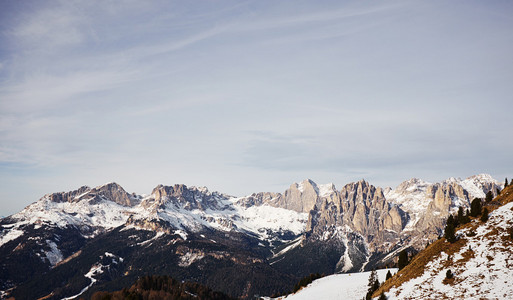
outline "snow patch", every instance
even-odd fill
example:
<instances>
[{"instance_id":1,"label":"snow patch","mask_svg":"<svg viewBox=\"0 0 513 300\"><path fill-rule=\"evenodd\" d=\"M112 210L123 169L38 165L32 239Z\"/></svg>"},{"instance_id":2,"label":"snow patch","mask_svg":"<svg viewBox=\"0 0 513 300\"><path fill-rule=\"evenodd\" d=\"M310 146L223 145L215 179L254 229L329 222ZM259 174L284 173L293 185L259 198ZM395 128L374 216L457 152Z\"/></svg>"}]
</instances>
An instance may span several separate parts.
<instances>
[{"instance_id":1,"label":"snow patch","mask_svg":"<svg viewBox=\"0 0 513 300\"><path fill-rule=\"evenodd\" d=\"M162 232L157 232L154 237L151 238L142 242L136 243L141 246L142 246L147 244L157 239L166 233Z\"/></svg>"},{"instance_id":2,"label":"snow patch","mask_svg":"<svg viewBox=\"0 0 513 300\"><path fill-rule=\"evenodd\" d=\"M82 289L79 293L73 296L64 298L61 300L71 300L76 298L83 294L85 292L97 281L93 276L103 273L103 266L100 264L96 264L98 265L93 265L89 271L89 272L84 275L85 277L90 279L91 283L87 286Z\"/></svg>"},{"instance_id":3,"label":"snow patch","mask_svg":"<svg viewBox=\"0 0 513 300\"><path fill-rule=\"evenodd\" d=\"M348 272L353 266L353 264L350 258L349 254L349 250L347 237L343 237L342 239L343 245L344 243L345 249L344 254L342 255L337 263L337 269L339 269L340 268L342 272Z\"/></svg>"},{"instance_id":4,"label":"snow patch","mask_svg":"<svg viewBox=\"0 0 513 300\"><path fill-rule=\"evenodd\" d=\"M49 261L52 266L54 266L59 262L63 260L63 256L61 252L58 248L54 241L46 240L47 245L50 247L50 251L44 251L46 259Z\"/></svg>"},{"instance_id":5,"label":"snow patch","mask_svg":"<svg viewBox=\"0 0 513 300\"><path fill-rule=\"evenodd\" d=\"M24 234L24 231L15 228L8 230L4 235L0 236L0 246L1 246L12 240L14 240ZM6 227L5 224L4 227Z\"/></svg>"},{"instance_id":6,"label":"snow patch","mask_svg":"<svg viewBox=\"0 0 513 300\"><path fill-rule=\"evenodd\" d=\"M183 267L187 267L191 265L191 264L204 258L204 255L201 253L192 252L188 252L186 253L180 257L180 261L178 262L178 266Z\"/></svg>"},{"instance_id":7,"label":"snow patch","mask_svg":"<svg viewBox=\"0 0 513 300\"><path fill-rule=\"evenodd\" d=\"M337 192L334 184L332 183L328 183L330 184L324 184L318 185L318 193L320 197L328 197Z\"/></svg>"},{"instance_id":8,"label":"snow patch","mask_svg":"<svg viewBox=\"0 0 513 300\"><path fill-rule=\"evenodd\" d=\"M283 249L277 253L273 255L272 259L273 258L280 256L293 249L297 247L301 244L301 238L302 238L301 236L294 240L293 240L291 244L287 246ZM260 243L258 244L263 246L263 244Z\"/></svg>"},{"instance_id":9,"label":"snow patch","mask_svg":"<svg viewBox=\"0 0 513 300\"><path fill-rule=\"evenodd\" d=\"M174 233L175 234L179 235L184 241L186 241L188 236L187 237L187 233L185 231L181 230L175 230Z\"/></svg>"}]
</instances>

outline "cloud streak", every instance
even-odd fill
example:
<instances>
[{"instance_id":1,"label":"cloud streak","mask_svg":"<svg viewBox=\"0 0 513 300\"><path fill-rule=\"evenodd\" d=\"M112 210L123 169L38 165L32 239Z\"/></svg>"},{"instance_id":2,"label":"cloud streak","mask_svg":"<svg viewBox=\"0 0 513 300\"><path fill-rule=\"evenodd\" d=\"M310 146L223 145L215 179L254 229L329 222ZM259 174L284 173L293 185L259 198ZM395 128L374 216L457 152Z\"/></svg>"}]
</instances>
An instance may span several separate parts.
<instances>
[{"instance_id":1,"label":"cloud streak","mask_svg":"<svg viewBox=\"0 0 513 300\"><path fill-rule=\"evenodd\" d=\"M510 78L513 71L511 30L513 21L505 11L511 11L513 5L506 3L487 5L471 3L463 7L443 2L396 1L385 3L284 3L259 1L202 3L162 2L96 3L79 2L3 3L0 12L0 150L0 211L12 213L45 193L116 180L132 192L147 193L158 183L204 185L232 194L241 195L261 190L281 191L291 183L308 177L320 182L336 181L340 185L363 177L378 185L394 185L412 176L433 180L484 172L500 177L508 176L507 166L513 164L508 151L513 145L507 137L513 124L509 115L513 102ZM24 184L30 184L30 192L22 193Z\"/></svg>"}]
</instances>

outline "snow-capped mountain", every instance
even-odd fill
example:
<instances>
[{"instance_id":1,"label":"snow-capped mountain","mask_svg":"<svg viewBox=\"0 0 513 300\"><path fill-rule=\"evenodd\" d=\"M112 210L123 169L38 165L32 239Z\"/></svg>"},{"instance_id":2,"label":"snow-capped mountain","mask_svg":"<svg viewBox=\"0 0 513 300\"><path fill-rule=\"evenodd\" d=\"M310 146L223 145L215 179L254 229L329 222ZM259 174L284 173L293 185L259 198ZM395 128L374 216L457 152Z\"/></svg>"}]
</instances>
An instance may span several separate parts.
<instances>
[{"instance_id":1,"label":"snow-capped mountain","mask_svg":"<svg viewBox=\"0 0 513 300\"><path fill-rule=\"evenodd\" d=\"M261 192L244 197L234 197L200 187L189 187L179 184L171 186L158 185L148 196L129 194L118 184L110 183L94 188L84 186L74 191L48 194L18 213L0 220L0 290L10 290L18 298L29 297L21 291L29 286L37 286L39 292L32 295L58 297L75 295L94 282L85 294L100 288L118 284L125 277L136 277L155 268L187 280L201 281L216 289L237 296L251 297L253 293L270 293L281 291L301 277L312 272L327 274L370 269L393 262L397 249L411 246L416 247L439 235L448 213L459 206L467 207L472 197L482 197L490 190L495 193L502 186L488 175L478 175L462 180L453 178L433 184L417 179L406 181L393 190L375 187L363 180L348 184L338 191L333 184L319 185L310 180L292 184L284 193ZM110 267L115 271L108 276L90 273L99 258L107 252L125 260ZM73 274L66 288L58 288L62 283L44 285L33 282L39 275L47 272L57 280L66 274ZM152 257L167 255L167 262L147 261L144 255ZM234 287L225 281L228 277L242 282ZM221 277L217 271L223 265L228 275ZM271 283L256 278L282 278ZM19 273L20 268L28 271Z\"/></svg>"}]
</instances>

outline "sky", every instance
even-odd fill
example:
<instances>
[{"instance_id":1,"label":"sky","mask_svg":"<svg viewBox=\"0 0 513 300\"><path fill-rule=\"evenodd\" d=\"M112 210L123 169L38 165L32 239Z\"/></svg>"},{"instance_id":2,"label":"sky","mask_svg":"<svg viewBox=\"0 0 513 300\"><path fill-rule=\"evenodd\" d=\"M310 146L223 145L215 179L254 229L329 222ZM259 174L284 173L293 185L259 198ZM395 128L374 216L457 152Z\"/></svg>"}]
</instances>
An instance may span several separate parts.
<instances>
[{"instance_id":1,"label":"sky","mask_svg":"<svg viewBox=\"0 0 513 300\"><path fill-rule=\"evenodd\" d=\"M128 191L148 195L157 184L203 186L238 197L261 191L283 192L291 183L310 178L319 184L333 182L337 188L362 178L379 187L395 186L412 177L434 182L448 178L487 173L500 181L513 176L513 1L106 1L18 1L0 0L0 216L11 215L48 193L73 190L83 185L94 186L116 181Z\"/></svg>"}]
</instances>

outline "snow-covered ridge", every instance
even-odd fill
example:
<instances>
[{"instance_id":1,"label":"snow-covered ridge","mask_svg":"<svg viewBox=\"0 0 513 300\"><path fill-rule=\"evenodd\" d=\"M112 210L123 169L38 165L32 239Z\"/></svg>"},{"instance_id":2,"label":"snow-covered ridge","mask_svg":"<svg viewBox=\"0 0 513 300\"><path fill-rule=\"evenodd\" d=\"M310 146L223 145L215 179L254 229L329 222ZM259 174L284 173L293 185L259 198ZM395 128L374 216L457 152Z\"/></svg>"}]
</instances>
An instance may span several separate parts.
<instances>
[{"instance_id":1,"label":"snow-covered ridge","mask_svg":"<svg viewBox=\"0 0 513 300\"><path fill-rule=\"evenodd\" d=\"M468 193L468 199L453 199L456 205L465 205L467 201L476 198L484 198L487 191L492 190L491 186L495 186L501 189L503 188L503 184L494 179L488 174L480 174L463 179L451 177L439 183L431 183L417 178L413 178L400 184L394 189L389 189L385 191L385 195L386 199L398 205L403 209L414 214L426 210L434 196L433 194L428 194L428 191L433 191L437 186L446 187L450 185L455 186L460 186L464 191Z\"/></svg>"},{"instance_id":2,"label":"snow-covered ridge","mask_svg":"<svg viewBox=\"0 0 513 300\"><path fill-rule=\"evenodd\" d=\"M60 227L73 226L92 231L92 237L97 233L127 224L129 218L133 221L162 220L167 222L176 229L187 231L199 231L204 227L227 231L241 231L250 232L264 239L268 237L268 232L290 232L296 235L304 232L308 214L270 206L266 204L246 207L239 204L239 199L215 192L210 192L206 187L187 187L183 185L177 185L173 187L159 186L153 190L152 194L146 197L131 195L131 199L139 199L131 205L125 201L117 201L111 198L118 196L123 197L128 194L117 184L109 183L93 189L85 186L74 192L50 194L46 195L38 201L28 206L20 212L9 217L16 222L6 225L10 230L5 230L0 233L0 246L24 234L22 227L29 224L52 224ZM48 258L53 261L54 256Z\"/></svg>"},{"instance_id":3,"label":"snow-covered ridge","mask_svg":"<svg viewBox=\"0 0 513 300\"><path fill-rule=\"evenodd\" d=\"M126 224L128 220L164 220L176 229L198 231L205 227L226 231L241 231L250 232L264 238L268 238L268 232L290 232L296 235L304 233L309 213L276 207L273 203L274 199L253 201L252 196L237 198L224 194L210 191L205 187L188 187L184 185L164 186L159 184L148 197L128 193L116 183L108 183L94 188L84 186L75 191L49 194L13 216L3 219L3 228L10 225L10 230L0 230L0 246L23 235L23 227L28 224L53 224L60 227L73 226L90 231L88 236ZM395 190L385 190L385 197L391 203L399 206L410 214L410 227L414 226L421 213L427 209L431 199L426 197L426 192L433 184L414 178L400 184ZM502 186L489 175L481 174L463 180L451 178L438 185L457 183L471 195L481 197L490 185ZM297 189L303 193L307 185L309 189L313 188L318 198L328 198L338 193L333 184L317 184L309 179L297 184Z\"/></svg>"}]
</instances>

